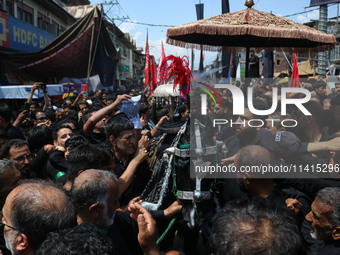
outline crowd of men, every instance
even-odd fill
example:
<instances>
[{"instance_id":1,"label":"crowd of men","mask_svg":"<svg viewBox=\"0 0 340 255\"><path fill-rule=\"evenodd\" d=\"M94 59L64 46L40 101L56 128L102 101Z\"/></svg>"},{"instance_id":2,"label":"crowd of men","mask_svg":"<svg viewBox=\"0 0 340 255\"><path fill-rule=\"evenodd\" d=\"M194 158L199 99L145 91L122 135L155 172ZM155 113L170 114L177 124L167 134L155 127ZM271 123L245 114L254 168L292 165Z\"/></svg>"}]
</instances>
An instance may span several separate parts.
<instances>
[{"instance_id":1,"label":"crowd of men","mask_svg":"<svg viewBox=\"0 0 340 255\"><path fill-rule=\"evenodd\" d=\"M2 254L157 254L165 253L172 254L198 254L192 245L204 246L200 254L340 254L340 171L331 171L322 178L309 178L308 174L297 178L264 178L255 173L237 173L233 178L219 179L211 184L211 198L216 206L206 209L213 211L211 219L197 220L200 228L187 230L188 226L175 225L179 232L165 230L170 236L170 245L160 245L162 233L157 233L157 226L163 231L173 217L181 218L181 199L174 199L158 211L149 211L143 207L139 198L156 170L150 160L154 146L162 133L163 127L172 122L182 122L190 118L190 110L195 111L196 104L190 107L188 98L178 105L174 115L167 99L153 104L148 94L142 94L139 113L142 129L136 129L134 124L120 109L122 102L142 93L133 89L122 94L99 91L90 94L75 91L58 102L49 99L46 88L38 81L33 87L27 102L18 111L14 111L5 103L0 104L0 205L2 209L0 247ZM220 125L213 139L222 141L226 149L221 164L234 164L237 169L246 166L281 164L314 165L319 164L340 168L340 83L336 83L335 90L331 91L325 82L309 79L303 86L312 93L312 99L304 105L313 114L307 117L295 108L288 109L287 116L281 116L279 111L267 116L255 116L245 104L244 115L236 116L232 115L232 97L227 90L220 90L222 105L209 103L205 124L215 118L241 120L260 119L280 119L275 122L269 121L265 127ZM256 109L269 109L272 104L272 87L277 85L273 82L259 82L252 85L254 92L253 104ZM179 237L191 243L179 251L173 251L175 246L173 240ZM42 90L44 94L44 104L32 100L34 90ZM294 119L298 121L298 126L288 128L282 125L283 119ZM202 210L201 202L196 201L196 211ZM244 89L246 84L234 84ZM203 241L199 237L194 233L201 233ZM180 232L191 234L180 236ZM293 93L291 97L300 97Z\"/></svg>"}]
</instances>

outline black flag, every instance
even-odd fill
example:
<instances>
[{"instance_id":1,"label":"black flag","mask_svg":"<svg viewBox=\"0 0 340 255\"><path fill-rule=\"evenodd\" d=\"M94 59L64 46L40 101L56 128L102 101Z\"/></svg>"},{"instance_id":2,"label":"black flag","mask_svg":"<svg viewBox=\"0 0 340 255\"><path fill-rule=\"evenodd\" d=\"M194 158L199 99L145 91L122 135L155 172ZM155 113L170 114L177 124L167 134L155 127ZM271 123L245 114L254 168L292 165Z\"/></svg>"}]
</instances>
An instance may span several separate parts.
<instances>
[{"instance_id":1,"label":"black flag","mask_svg":"<svg viewBox=\"0 0 340 255\"><path fill-rule=\"evenodd\" d=\"M230 0L222 0L222 14L225 13L229 13L230 12L229 1Z\"/></svg>"},{"instance_id":2,"label":"black flag","mask_svg":"<svg viewBox=\"0 0 340 255\"><path fill-rule=\"evenodd\" d=\"M204 15L204 4L196 4L196 8L197 20L203 19ZM201 49L200 55L200 59L199 68L200 72L204 72L203 57L203 50Z\"/></svg>"},{"instance_id":3,"label":"black flag","mask_svg":"<svg viewBox=\"0 0 340 255\"><path fill-rule=\"evenodd\" d=\"M273 78L274 70L274 56L273 51L263 51L263 53L264 63L262 76L265 78Z\"/></svg>"},{"instance_id":4,"label":"black flag","mask_svg":"<svg viewBox=\"0 0 340 255\"><path fill-rule=\"evenodd\" d=\"M231 55L230 51L227 52L223 51L222 54L222 77L226 77L225 78L228 76L230 61ZM222 0L222 14L224 13L228 13L230 12L229 1L230 0Z\"/></svg>"}]
</instances>

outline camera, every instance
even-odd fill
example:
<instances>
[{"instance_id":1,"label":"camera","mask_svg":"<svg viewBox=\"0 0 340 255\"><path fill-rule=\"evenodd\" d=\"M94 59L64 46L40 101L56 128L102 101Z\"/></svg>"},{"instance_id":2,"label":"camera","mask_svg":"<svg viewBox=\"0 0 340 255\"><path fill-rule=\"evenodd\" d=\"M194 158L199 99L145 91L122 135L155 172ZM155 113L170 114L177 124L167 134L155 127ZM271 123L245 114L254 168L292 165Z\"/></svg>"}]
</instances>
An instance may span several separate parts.
<instances>
[{"instance_id":1,"label":"camera","mask_svg":"<svg viewBox=\"0 0 340 255\"><path fill-rule=\"evenodd\" d=\"M44 83L41 84L41 89L45 90L46 88L46 84Z\"/></svg>"}]
</instances>

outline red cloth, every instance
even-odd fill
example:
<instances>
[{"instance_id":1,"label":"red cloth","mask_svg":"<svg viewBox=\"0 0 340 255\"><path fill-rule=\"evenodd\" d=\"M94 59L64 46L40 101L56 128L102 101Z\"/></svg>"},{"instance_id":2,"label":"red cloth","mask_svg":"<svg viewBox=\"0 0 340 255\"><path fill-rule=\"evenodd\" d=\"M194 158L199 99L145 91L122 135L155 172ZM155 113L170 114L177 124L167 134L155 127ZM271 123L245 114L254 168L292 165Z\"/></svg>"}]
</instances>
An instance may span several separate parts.
<instances>
[{"instance_id":1,"label":"red cloth","mask_svg":"<svg viewBox=\"0 0 340 255\"><path fill-rule=\"evenodd\" d=\"M159 65L157 70L158 72L158 76L157 83L160 85L165 83L166 74L166 70L168 67L167 62L164 63L164 65L161 65L161 64L165 58L166 57L165 54L163 45L163 41L162 43L162 53L160 61L160 65Z\"/></svg>"},{"instance_id":2,"label":"red cloth","mask_svg":"<svg viewBox=\"0 0 340 255\"><path fill-rule=\"evenodd\" d=\"M301 87L299 81L299 77L298 68L295 52L293 52L293 69L291 79L289 86L290 87L297 87L295 88Z\"/></svg>"},{"instance_id":3,"label":"red cloth","mask_svg":"<svg viewBox=\"0 0 340 255\"><path fill-rule=\"evenodd\" d=\"M148 34L147 37L146 48L146 52L145 69L145 89L149 84L150 68L150 60L149 51L148 38Z\"/></svg>"},{"instance_id":4,"label":"red cloth","mask_svg":"<svg viewBox=\"0 0 340 255\"><path fill-rule=\"evenodd\" d=\"M151 71L152 75L151 76L151 80L150 93L152 94L155 89L156 89L157 85L157 76L155 62L153 55L152 57L152 67Z\"/></svg>"}]
</instances>

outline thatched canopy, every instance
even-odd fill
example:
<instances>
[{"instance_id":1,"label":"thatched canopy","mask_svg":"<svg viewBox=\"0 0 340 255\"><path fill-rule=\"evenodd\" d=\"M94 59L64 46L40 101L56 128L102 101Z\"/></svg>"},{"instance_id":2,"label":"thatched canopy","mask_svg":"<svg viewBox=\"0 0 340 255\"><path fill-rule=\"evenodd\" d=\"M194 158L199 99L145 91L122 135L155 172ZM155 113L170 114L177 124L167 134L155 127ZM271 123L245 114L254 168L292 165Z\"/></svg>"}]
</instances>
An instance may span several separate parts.
<instances>
[{"instance_id":1,"label":"thatched canopy","mask_svg":"<svg viewBox=\"0 0 340 255\"><path fill-rule=\"evenodd\" d=\"M167 43L181 47L201 49L201 45L204 50L218 51L228 47L254 47L272 49L283 49L291 51L322 51L334 48L336 44L336 38L332 35L326 34L313 28L294 22L286 18L278 16L251 8L246 9L238 12L228 13L205 19L200 20L179 26L167 29Z\"/></svg>"}]
</instances>

